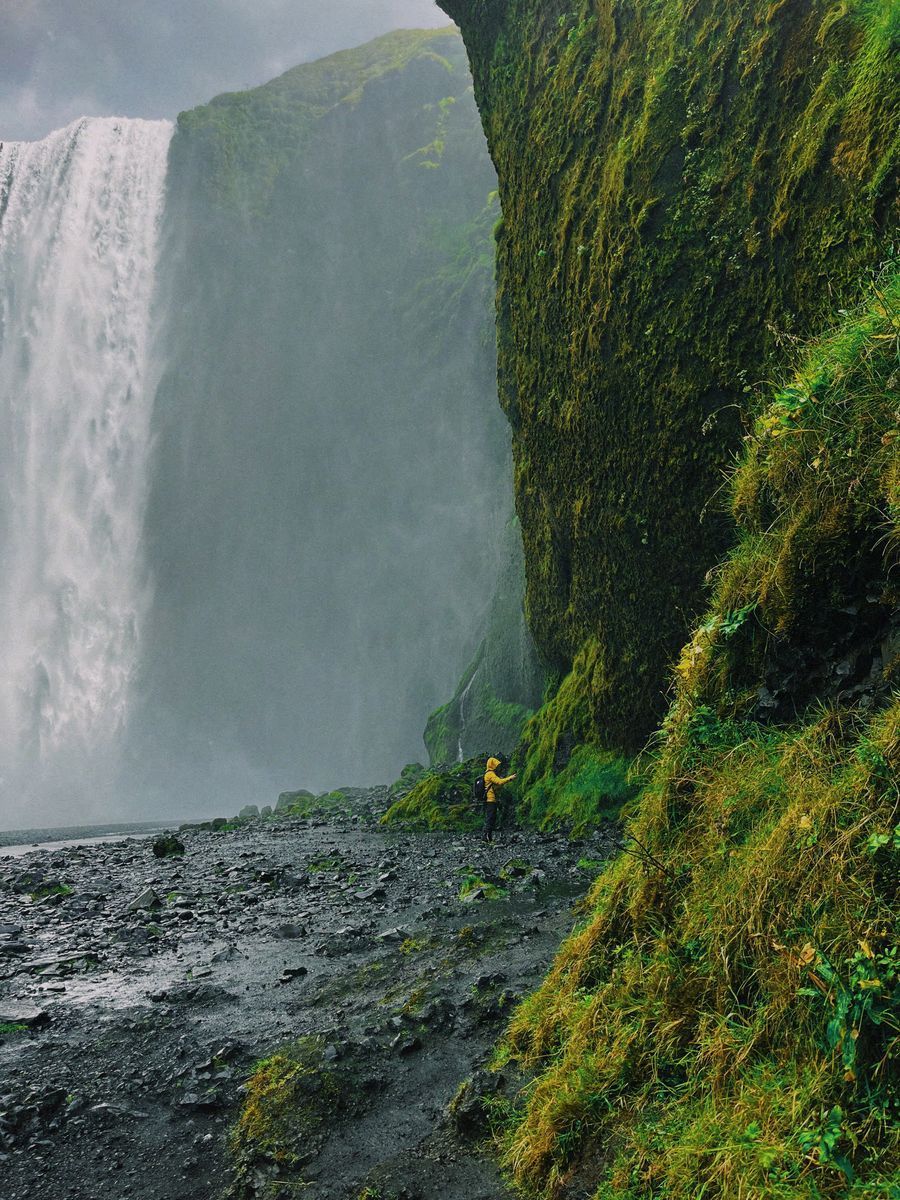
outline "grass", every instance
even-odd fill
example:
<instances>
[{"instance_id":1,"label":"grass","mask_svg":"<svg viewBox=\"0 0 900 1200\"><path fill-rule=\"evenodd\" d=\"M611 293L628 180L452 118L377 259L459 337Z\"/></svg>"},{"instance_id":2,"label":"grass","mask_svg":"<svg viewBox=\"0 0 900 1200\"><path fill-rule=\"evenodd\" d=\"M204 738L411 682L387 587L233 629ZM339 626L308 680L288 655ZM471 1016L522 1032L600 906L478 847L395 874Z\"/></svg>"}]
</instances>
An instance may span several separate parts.
<instances>
[{"instance_id":1,"label":"grass","mask_svg":"<svg viewBox=\"0 0 900 1200\"><path fill-rule=\"evenodd\" d=\"M803 352L790 385L778 390L756 420L731 486L739 542L713 581L712 604L679 661L675 699L659 738L646 789L629 811L625 833L643 853L618 856L601 872L589 895L584 920L563 946L543 986L518 1008L497 1053L497 1064L516 1062L529 1082L495 1122L504 1167L524 1195L551 1199L574 1187L593 1189L594 1200L826 1200L893 1197L900 1186L900 950L895 927L900 878L900 705L897 638L886 640L880 674L861 691L845 694L847 676L817 667L850 653L857 633L863 650L898 607L892 579L900 543L900 468L896 445L900 400L900 277L891 265L872 285L867 302ZM776 688L798 661L792 707L777 721L760 701L761 680ZM819 681L815 695L806 692L807 671Z\"/></svg>"},{"instance_id":2,"label":"grass","mask_svg":"<svg viewBox=\"0 0 900 1200\"><path fill-rule=\"evenodd\" d=\"M507 890L492 882L481 878L473 868L469 868L464 875L458 894L458 900L465 901L475 892L481 890L483 900L492 901L505 899L509 896Z\"/></svg>"}]
</instances>

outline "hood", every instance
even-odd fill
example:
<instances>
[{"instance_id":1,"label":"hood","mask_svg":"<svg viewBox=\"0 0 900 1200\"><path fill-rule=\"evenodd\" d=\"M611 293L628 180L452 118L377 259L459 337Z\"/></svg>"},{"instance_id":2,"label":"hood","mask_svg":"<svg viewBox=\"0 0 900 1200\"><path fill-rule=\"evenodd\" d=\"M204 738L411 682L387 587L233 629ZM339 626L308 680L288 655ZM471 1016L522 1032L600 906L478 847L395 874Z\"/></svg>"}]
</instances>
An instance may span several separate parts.
<instances>
[{"instance_id":1,"label":"hood","mask_svg":"<svg viewBox=\"0 0 900 1200\"><path fill-rule=\"evenodd\" d=\"M486 767L488 771L496 771L500 765L500 761L497 757L492 757L487 760Z\"/></svg>"}]
</instances>

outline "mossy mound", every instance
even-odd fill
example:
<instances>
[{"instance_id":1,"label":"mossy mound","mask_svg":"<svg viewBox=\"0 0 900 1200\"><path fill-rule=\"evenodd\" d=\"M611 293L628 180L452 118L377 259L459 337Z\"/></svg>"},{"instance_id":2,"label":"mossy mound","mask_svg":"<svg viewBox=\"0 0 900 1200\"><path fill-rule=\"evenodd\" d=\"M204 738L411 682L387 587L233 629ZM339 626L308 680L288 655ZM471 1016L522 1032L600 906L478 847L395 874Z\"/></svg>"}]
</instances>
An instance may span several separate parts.
<instances>
[{"instance_id":1,"label":"mossy mound","mask_svg":"<svg viewBox=\"0 0 900 1200\"><path fill-rule=\"evenodd\" d=\"M353 1110L354 1089L343 1076L346 1072L326 1063L324 1038L310 1035L300 1039L259 1062L244 1087L244 1098L240 1114L231 1135L232 1181L228 1194L233 1200L242 1200L260 1195L260 1180L266 1181L263 1187L274 1195L282 1186L294 1188L307 1186L296 1181L303 1164L314 1158L338 1114Z\"/></svg>"},{"instance_id":2,"label":"mossy mound","mask_svg":"<svg viewBox=\"0 0 900 1200\"><path fill-rule=\"evenodd\" d=\"M781 373L793 338L818 336L839 305L855 303L862 273L879 262L896 231L900 113L900 12L894 0L804 0L803 4L750 0L684 0L636 4L626 0L441 0L464 32L491 154L498 171L503 220L497 231L500 397L512 427L516 496L525 549L528 618L540 652L553 669L568 670L581 647L592 638L603 666L590 709L597 740L620 749L637 749L664 713L666 675L702 603L703 579L732 536L715 498L742 436L740 416L754 381Z\"/></svg>"},{"instance_id":3,"label":"mossy mound","mask_svg":"<svg viewBox=\"0 0 900 1200\"><path fill-rule=\"evenodd\" d=\"M395 784L392 790L396 798L381 820L382 824L404 826L408 828L434 830L473 830L483 822L483 813L473 800L473 787L475 780L485 769L485 757L478 757L444 770L429 770L414 780L406 790Z\"/></svg>"},{"instance_id":4,"label":"mossy mound","mask_svg":"<svg viewBox=\"0 0 900 1200\"><path fill-rule=\"evenodd\" d=\"M895 926L900 883L900 647L896 577L900 539L900 274L894 269L874 287L870 303L810 350L799 370L758 419L731 489L741 537L715 583L713 604L681 659L675 700L665 724L653 779L628 826L641 855L620 856L596 880L582 925L564 945L544 985L517 1010L499 1054L532 1076L499 1128L506 1168L529 1196L593 1195L596 1200L632 1200L888 1198L900 1187L900 955Z\"/></svg>"}]
</instances>

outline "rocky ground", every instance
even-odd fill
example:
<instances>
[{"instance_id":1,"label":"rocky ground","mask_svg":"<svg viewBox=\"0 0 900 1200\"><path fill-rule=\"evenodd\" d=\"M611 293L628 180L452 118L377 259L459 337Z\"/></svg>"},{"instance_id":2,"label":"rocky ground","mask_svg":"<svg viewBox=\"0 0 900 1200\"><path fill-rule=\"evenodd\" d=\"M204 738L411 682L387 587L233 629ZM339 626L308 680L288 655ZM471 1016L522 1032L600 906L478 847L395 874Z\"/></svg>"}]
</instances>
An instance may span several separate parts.
<instances>
[{"instance_id":1,"label":"rocky ground","mask_svg":"<svg viewBox=\"0 0 900 1200\"><path fill-rule=\"evenodd\" d=\"M203 1200L224 1195L267 1197L490 1200L507 1194L482 1143L480 1108L472 1097L497 1083L478 1073L515 1000L537 984L573 920L572 905L587 888L606 847L602 835L578 844L559 837L507 831L489 848L472 835L399 833L377 825L385 794L359 796L351 812L326 818L260 820L234 832L187 831L184 857L156 859L149 838L0 859L0 1189L3 1200ZM276 1140L247 1136L229 1153L253 1065L282 1046L290 1047L291 1062L304 1061L304 1100L291 1106ZM462 1081L475 1074L475 1084L449 1109Z\"/></svg>"}]
</instances>

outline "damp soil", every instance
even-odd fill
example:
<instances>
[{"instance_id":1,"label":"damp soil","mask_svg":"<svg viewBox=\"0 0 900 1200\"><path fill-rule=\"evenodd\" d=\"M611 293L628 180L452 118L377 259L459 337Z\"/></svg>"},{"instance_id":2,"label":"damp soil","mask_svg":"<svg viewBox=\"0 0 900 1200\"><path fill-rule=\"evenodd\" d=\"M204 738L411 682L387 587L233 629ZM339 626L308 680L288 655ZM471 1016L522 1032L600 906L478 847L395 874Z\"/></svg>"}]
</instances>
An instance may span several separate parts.
<instances>
[{"instance_id":1,"label":"damp soil","mask_svg":"<svg viewBox=\"0 0 900 1200\"><path fill-rule=\"evenodd\" d=\"M385 792L358 795L351 811L326 818L259 820L233 832L184 831L185 856L157 860L149 837L0 859L0 1188L4 1200L211 1200L222 1196L354 1200L362 1194L401 1200L493 1200L507 1194L487 1146L477 1081L514 1003L538 984L575 919L574 908L609 846L603 833L584 842L508 829L489 847L473 834L408 834L379 827ZM233 1133L255 1064L283 1048L296 1055L298 1045L316 1056L310 1086L317 1093L315 1124L298 1132L296 1145L234 1147Z\"/></svg>"}]
</instances>

